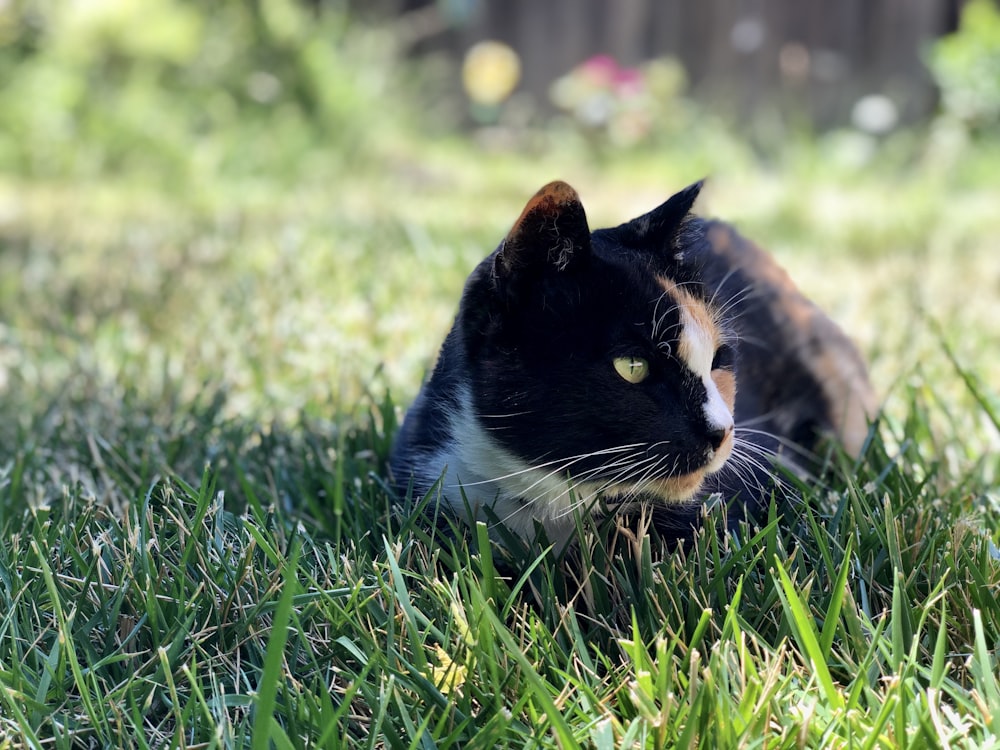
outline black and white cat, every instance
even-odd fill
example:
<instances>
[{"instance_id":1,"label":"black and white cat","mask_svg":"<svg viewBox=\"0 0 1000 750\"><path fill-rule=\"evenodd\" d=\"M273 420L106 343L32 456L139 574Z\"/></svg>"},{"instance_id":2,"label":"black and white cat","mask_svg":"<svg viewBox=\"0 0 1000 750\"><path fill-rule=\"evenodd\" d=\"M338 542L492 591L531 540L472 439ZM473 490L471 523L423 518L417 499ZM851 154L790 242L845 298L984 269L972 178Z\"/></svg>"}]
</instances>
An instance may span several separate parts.
<instances>
[{"instance_id":1,"label":"black and white cat","mask_svg":"<svg viewBox=\"0 0 1000 750\"><path fill-rule=\"evenodd\" d=\"M440 480L439 500L461 516L468 506L477 517L497 519L520 536L532 540L539 524L558 547L572 537L576 513L623 505L651 502L660 526L674 531L689 529L699 501L715 493L737 502L731 521L751 512L771 494L774 455L810 455L823 436L833 436L852 455L861 451L875 403L863 360L840 329L800 293L772 259L724 223L704 220L689 213L702 185L692 185L647 214L618 227L591 232L578 194L565 183L553 182L533 196L501 246L477 266L468 279L453 328L445 340L435 368L408 413L394 446L390 470L400 492L422 497Z\"/></svg>"}]
</instances>

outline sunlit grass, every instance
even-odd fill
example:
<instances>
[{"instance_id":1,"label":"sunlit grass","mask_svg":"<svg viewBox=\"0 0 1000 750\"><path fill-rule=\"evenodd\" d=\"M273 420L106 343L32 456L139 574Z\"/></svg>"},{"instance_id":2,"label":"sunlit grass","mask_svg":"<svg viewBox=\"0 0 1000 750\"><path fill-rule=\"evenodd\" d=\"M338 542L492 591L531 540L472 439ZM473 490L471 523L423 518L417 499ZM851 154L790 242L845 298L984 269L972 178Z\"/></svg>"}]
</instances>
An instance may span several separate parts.
<instances>
[{"instance_id":1,"label":"sunlit grass","mask_svg":"<svg viewBox=\"0 0 1000 750\"><path fill-rule=\"evenodd\" d=\"M12 357L9 338L68 349L21 363L30 368L49 367L58 382L78 351L113 373L123 356L164 361L168 372L224 378L247 398L295 408L328 392L355 391L381 367L392 389L411 395L452 317L465 274L498 243L528 196L545 181L563 177L578 187L595 226L610 225L640 213L690 181L711 175L700 211L729 220L776 255L807 293L833 314L872 358L875 377L882 393L916 363L943 365L931 327L963 332L952 341L960 358L974 367L981 356L985 378L997 368L985 345L1000 338L993 302L1000 287L1000 261L993 238L1000 235L995 192L976 185L955 185L923 175L865 173L823 177L805 160L776 175L729 168L698 154L679 160L671 153L622 158L622 164L595 163L586 152L567 147L540 159L488 153L470 162L468 147L453 143L425 147L417 140L407 155L291 191L259 185L244 192L226 184L190 197L109 183L87 190L10 182L0 185L0 223L6 240L0 261L8 322L19 334L0 338L0 366Z\"/></svg>"}]
</instances>

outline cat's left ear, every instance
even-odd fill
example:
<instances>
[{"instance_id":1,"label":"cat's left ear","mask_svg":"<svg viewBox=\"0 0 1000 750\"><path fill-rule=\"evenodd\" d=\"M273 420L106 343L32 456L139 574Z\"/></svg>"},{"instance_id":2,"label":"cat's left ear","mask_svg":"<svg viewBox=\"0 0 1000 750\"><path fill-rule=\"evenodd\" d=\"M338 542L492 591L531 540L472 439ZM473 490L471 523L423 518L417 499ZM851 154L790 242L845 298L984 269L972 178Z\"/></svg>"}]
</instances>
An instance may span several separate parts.
<instances>
[{"instance_id":1,"label":"cat's left ear","mask_svg":"<svg viewBox=\"0 0 1000 750\"><path fill-rule=\"evenodd\" d=\"M683 221L689 214L706 180L702 179L677 193L655 209L617 228L620 237L626 242L640 247L645 246L663 247L673 245Z\"/></svg>"},{"instance_id":2,"label":"cat's left ear","mask_svg":"<svg viewBox=\"0 0 1000 750\"><path fill-rule=\"evenodd\" d=\"M565 182L556 181L543 186L527 204L505 239L496 257L494 271L498 278L505 278L527 269L540 269L547 265L563 272L577 265L590 254L590 231L584 209L576 191Z\"/></svg>"}]
</instances>

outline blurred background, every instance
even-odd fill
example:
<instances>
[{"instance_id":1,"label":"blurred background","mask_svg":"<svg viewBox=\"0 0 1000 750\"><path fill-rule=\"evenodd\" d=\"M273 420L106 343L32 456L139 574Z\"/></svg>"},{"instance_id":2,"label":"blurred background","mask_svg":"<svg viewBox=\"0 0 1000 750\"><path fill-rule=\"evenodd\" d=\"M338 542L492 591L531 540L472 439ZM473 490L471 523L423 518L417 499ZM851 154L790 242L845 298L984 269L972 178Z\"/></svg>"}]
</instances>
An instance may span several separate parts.
<instances>
[{"instance_id":1,"label":"blurred background","mask_svg":"<svg viewBox=\"0 0 1000 750\"><path fill-rule=\"evenodd\" d=\"M595 226L625 221L706 174L711 180L700 211L725 218L777 255L808 294L832 312L872 359L877 384L887 395L912 378L959 383L943 347L998 389L1000 267L1000 11L993 0L853 0L809 4L791 0L551 0L214 0L0 0L0 396L28 407L59 393L136 392L149 399L196 397L209 383L225 389L229 413L272 415L349 411L375 391L392 390L402 404L411 398L449 325L466 274L498 243L528 197L545 181L565 178L578 189Z\"/></svg>"},{"instance_id":2,"label":"blurred background","mask_svg":"<svg viewBox=\"0 0 1000 750\"><path fill-rule=\"evenodd\" d=\"M918 121L933 113L938 94L926 60L934 41L957 29L961 4L958 0L884 0L875 3L855 0L834 4L765 1L688 3L676 2L581 0L543 3L472 0L465 2L412 2L387 5L407 19L407 42L418 56L440 50L458 58L487 38L509 45L520 60L523 74L517 95L522 116L552 113L553 106L595 125L610 118L613 102L586 101L577 78L604 87L616 105L648 93L661 101L687 96L715 112L750 125L755 136L767 144L775 125L802 122L823 129L853 125L870 132L886 132L898 124ZM622 141L641 137L649 127L617 128ZM476 95L474 79L469 94Z\"/></svg>"}]
</instances>

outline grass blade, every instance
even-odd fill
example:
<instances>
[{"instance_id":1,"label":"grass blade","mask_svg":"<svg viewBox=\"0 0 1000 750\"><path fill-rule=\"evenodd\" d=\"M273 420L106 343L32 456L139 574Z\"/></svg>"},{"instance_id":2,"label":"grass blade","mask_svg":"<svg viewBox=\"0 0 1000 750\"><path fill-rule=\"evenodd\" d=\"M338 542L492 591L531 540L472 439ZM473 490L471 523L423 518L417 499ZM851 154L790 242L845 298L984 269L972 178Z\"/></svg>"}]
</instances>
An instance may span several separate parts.
<instances>
[{"instance_id":1,"label":"grass blade","mask_svg":"<svg viewBox=\"0 0 1000 750\"><path fill-rule=\"evenodd\" d=\"M796 639L807 657L824 696L831 707L838 710L843 708L843 698L835 685L826 662L826 657L817 637L815 626L815 622L808 612L808 604L802 601L789 576L777 558L773 561L779 576L781 585L778 591L787 616L792 624Z\"/></svg>"},{"instance_id":2,"label":"grass blade","mask_svg":"<svg viewBox=\"0 0 1000 750\"><path fill-rule=\"evenodd\" d=\"M274 740L279 747L287 746L288 739L275 723L275 705L279 687L283 682L283 671L284 651L291 619L293 599L298 589L297 575L300 552L300 544L297 540L285 562L283 573L283 590L277 607L274 613L262 671L257 688L256 715L253 730L253 750L269 750L269 741Z\"/></svg>"}]
</instances>

